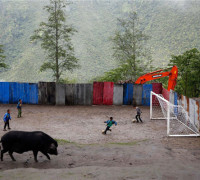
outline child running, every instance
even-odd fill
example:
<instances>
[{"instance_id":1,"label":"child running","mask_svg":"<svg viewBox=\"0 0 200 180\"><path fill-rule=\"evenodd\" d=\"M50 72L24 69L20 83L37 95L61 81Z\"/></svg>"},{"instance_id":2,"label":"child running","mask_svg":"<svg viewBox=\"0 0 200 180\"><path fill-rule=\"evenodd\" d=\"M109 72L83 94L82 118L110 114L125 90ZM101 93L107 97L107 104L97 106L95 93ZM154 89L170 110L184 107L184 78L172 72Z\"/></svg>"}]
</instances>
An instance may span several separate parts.
<instances>
[{"instance_id":1,"label":"child running","mask_svg":"<svg viewBox=\"0 0 200 180\"><path fill-rule=\"evenodd\" d=\"M140 120L141 124L142 123L144 122L140 119L142 118L140 117L142 112L141 111L139 107L136 107L136 109L137 115L135 117L137 121L138 124Z\"/></svg>"},{"instance_id":2,"label":"child running","mask_svg":"<svg viewBox=\"0 0 200 180\"><path fill-rule=\"evenodd\" d=\"M8 126L8 130L10 130L11 129L9 125L9 120L11 120L10 111L8 108L7 113L6 112L3 118L4 122L4 131L6 131L6 126Z\"/></svg>"},{"instance_id":3,"label":"child running","mask_svg":"<svg viewBox=\"0 0 200 180\"><path fill-rule=\"evenodd\" d=\"M114 123L116 127L117 123L117 122L113 120L113 117L110 117L110 120L103 122L106 123L107 123L107 127L106 128L104 132L103 130L103 135L104 133L105 135L108 130L111 131L110 127L111 127Z\"/></svg>"},{"instance_id":4,"label":"child running","mask_svg":"<svg viewBox=\"0 0 200 180\"><path fill-rule=\"evenodd\" d=\"M18 116L16 117L20 118L22 113L22 100L20 98L17 105L18 112Z\"/></svg>"}]
</instances>

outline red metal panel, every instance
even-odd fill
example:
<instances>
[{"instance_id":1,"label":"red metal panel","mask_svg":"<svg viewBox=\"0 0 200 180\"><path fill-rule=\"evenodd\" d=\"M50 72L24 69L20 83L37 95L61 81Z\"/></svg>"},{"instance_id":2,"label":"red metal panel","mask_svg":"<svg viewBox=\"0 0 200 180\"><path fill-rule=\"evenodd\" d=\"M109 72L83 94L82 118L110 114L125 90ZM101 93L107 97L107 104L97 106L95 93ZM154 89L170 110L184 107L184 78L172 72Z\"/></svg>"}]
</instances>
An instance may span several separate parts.
<instances>
[{"instance_id":1,"label":"red metal panel","mask_svg":"<svg viewBox=\"0 0 200 180\"><path fill-rule=\"evenodd\" d=\"M187 103L187 111L189 114L189 99L190 98L186 97Z\"/></svg>"},{"instance_id":2,"label":"red metal panel","mask_svg":"<svg viewBox=\"0 0 200 180\"><path fill-rule=\"evenodd\" d=\"M152 83L152 91L157 94L162 94L162 83ZM152 96L152 102L154 106L157 105L159 105L159 103L156 97L155 99L155 96Z\"/></svg>"},{"instance_id":3,"label":"red metal panel","mask_svg":"<svg viewBox=\"0 0 200 180\"><path fill-rule=\"evenodd\" d=\"M169 101L170 92L168 90L163 88L162 93L163 97L167 100Z\"/></svg>"},{"instance_id":4,"label":"red metal panel","mask_svg":"<svg viewBox=\"0 0 200 180\"><path fill-rule=\"evenodd\" d=\"M104 82L103 98L103 104L106 105L113 105L113 97L114 83L112 82Z\"/></svg>"},{"instance_id":5,"label":"red metal panel","mask_svg":"<svg viewBox=\"0 0 200 180\"><path fill-rule=\"evenodd\" d=\"M103 97L104 83L102 82L94 82L93 85L93 105L102 105L103 103Z\"/></svg>"},{"instance_id":6,"label":"red metal panel","mask_svg":"<svg viewBox=\"0 0 200 180\"><path fill-rule=\"evenodd\" d=\"M162 83L152 83L152 88L154 93L158 94L162 94Z\"/></svg>"}]
</instances>

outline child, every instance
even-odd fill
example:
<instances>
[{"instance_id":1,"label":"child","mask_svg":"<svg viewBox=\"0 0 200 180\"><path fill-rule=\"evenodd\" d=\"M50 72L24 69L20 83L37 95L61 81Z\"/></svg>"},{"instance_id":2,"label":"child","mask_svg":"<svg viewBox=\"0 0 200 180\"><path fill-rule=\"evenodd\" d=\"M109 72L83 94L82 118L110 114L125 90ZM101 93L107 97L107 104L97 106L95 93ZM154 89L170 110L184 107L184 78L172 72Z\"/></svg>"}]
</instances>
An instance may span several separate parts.
<instances>
[{"instance_id":1,"label":"child","mask_svg":"<svg viewBox=\"0 0 200 180\"><path fill-rule=\"evenodd\" d=\"M141 111L139 107L136 107L137 115L135 117L137 121L138 124L140 119L141 124L142 123L144 122L142 121L140 116L142 112Z\"/></svg>"},{"instance_id":2,"label":"child","mask_svg":"<svg viewBox=\"0 0 200 180\"><path fill-rule=\"evenodd\" d=\"M8 126L8 129L11 129L9 125L9 120L11 120L10 111L8 108L7 113L6 112L3 118L5 124L4 125L4 131L6 131L6 126Z\"/></svg>"},{"instance_id":3,"label":"child","mask_svg":"<svg viewBox=\"0 0 200 180\"><path fill-rule=\"evenodd\" d=\"M20 98L17 105L18 113L18 118L20 118L22 113L22 100Z\"/></svg>"},{"instance_id":4,"label":"child","mask_svg":"<svg viewBox=\"0 0 200 180\"><path fill-rule=\"evenodd\" d=\"M103 131L103 135L104 133L105 135L108 130L111 131L110 127L111 127L114 123L116 127L117 123L117 122L113 120L113 117L110 117L110 120L103 122L108 124L107 125L107 126L104 132Z\"/></svg>"}]
</instances>

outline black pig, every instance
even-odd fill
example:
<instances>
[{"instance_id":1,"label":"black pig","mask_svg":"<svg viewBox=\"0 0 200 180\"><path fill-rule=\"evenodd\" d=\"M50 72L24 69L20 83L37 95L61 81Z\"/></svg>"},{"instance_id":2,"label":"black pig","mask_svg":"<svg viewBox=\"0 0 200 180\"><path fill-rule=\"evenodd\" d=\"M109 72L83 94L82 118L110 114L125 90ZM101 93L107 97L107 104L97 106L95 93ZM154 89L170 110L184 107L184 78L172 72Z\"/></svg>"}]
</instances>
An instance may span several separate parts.
<instances>
[{"instance_id":1,"label":"black pig","mask_svg":"<svg viewBox=\"0 0 200 180\"><path fill-rule=\"evenodd\" d=\"M57 148L58 146L57 141L56 141L48 135L43 132L39 131L32 132L16 131L11 131L2 136L1 141L3 148L1 151L1 161L3 161L3 154L7 152L9 152L9 154L12 160L15 161L16 161L14 157L13 156L13 152L19 153L22 154L23 152L32 151L33 151L34 157L35 162L37 162L37 155L39 150L42 153L50 160L50 156L48 154L58 155L57 154Z\"/></svg>"}]
</instances>

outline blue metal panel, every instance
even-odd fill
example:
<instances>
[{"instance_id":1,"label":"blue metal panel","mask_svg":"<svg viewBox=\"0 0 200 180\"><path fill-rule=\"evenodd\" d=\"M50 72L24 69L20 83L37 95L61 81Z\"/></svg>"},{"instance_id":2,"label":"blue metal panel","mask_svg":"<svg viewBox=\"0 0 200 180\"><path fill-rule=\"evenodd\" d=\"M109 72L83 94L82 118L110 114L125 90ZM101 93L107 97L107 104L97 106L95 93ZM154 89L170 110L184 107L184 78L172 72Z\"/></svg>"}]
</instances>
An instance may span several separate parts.
<instances>
[{"instance_id":1,"label":"blue metal panel","mask_svg":"<svg viewBox=\"0 0 200 180\"><path fill-rule=\"evenodd\" d=\"M29 104L29 83L23 83L23 87L22 92L19 93L22 93L23 91L23 95L21 95L22 101L24 104Z\"/></svg>"},{"instance_id":2,"label":"blue metal panel","mask_svg":"<svg viewBox=\"0 0 200 180\"><path fill-rule=\"evenodd\" d=\"M9 84L9 102L10 104L14 104L15 102L15 92L14 94L15 91L14 90L17 83L11 82Z\"/></svg>"},{"instance_id":3,"label":"blue metal panel","mask_svg":"<svg viewBox=\"0 0 200 180\"><path fill-rule=\"evenodd\" d=\"M9 104L9 83L7 82L0 82L0 103L3 104Z\"/></svg>"},{"instance_id":4,"label":"blue metal panel","mask_svg":"<svg viewBox=\"0 0 200 180\"><path fill-rule=\"evenodd\" d=\"M178 95L175 91L174 94L174 105L178 105ZM175 115L178 115L178 107L175 107L174 110Z\"/></svg>"},{"instance_id":5,"label":"blue metal panel","mask_svg":"<svg viewBox=\"0 0 200 180\"><path fill-rule=\"evenodd\" d=\"M38 104L38 84L30 83L29 84L29 104Z\"/></svg>"},{"instance_id":6,"label":"blue metal panel","mask_svg":"<svg viewBox=\"0 0 200 180\"><path fill-rule=\"evenodd\" d=\"M21 99L23 103L25 103L24 99L25 101L24 94L24 83L18 83L17 85L18 99L18 100Z\"/></svg>"},{"instance_id":7,"label":"blue metal panel","mask_svg":"<svg viewBox=\"0 0 200 180\"><path fill-rule=\"evenodd\" d=\"M123 104L126 105L131 105L133 102L133 84L124 84L123 87L124 87L123 94Z\"/></svg>"},{"instance_id":8,"label":"blue metal panel","mask_svg":"<svg viewBox=\"0 0 200 180\"><path fill-rule=\"evenodd\" d=\"M142 105L145 106L150 106L150 92L151 92L153 88L152 89L152 84L145 84L143 85L142 98Z\"/></svg>"},{"instance_id":9,"label":"blue metal panel","mask_svg":"<svg viewBox=\"0 0 200 180\"><path fill-rule=\"evenodd\" d=\"M21 83L11 82L9 84L9 95L10 93L9 99L9 103L12 104L17 104L19 99L23 99L22 100L23 103L27 103L27 99L26 96L27 96L25 92L25 83Z\"/></svg>"},{"instance_id":10,"label":"blue metal panel","mask_svg":"<svg viewBox=\"0 0 200 180\"><path fill-rule=\"evenodd\" d=\"M178 95L175 91L174 94L174 105L178 105Z\"/></svg>"}]
</instances>

